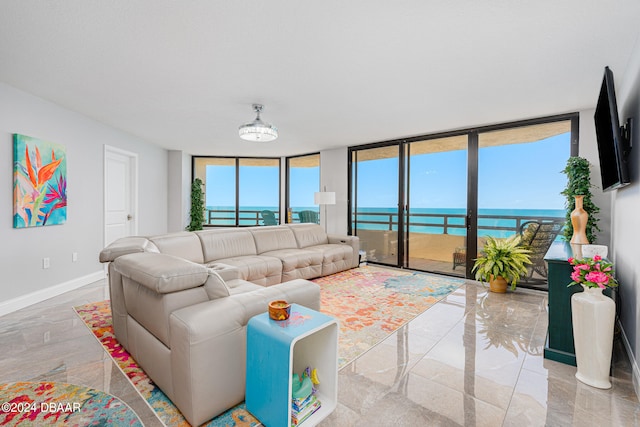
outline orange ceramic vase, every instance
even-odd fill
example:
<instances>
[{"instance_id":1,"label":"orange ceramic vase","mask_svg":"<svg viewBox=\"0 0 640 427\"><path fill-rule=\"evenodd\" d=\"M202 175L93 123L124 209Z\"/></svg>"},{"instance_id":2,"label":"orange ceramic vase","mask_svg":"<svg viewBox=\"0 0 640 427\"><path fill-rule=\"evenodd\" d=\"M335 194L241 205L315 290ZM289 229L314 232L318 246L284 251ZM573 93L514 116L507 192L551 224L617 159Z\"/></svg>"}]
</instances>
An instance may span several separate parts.
<instances>
[{"instance_id":1,"label":"orange ceramic vase","mask_svg":"<svg viewBox=\"0 0 640 427\"><path fill-rule=\"evenodd\" d=\"M572 211L570 216L573 229L573 234L570 243L573 244L589 244L586 233L586 229L588 220L588 213L583 208L583 203L584 195L575 195L575 209Z\"/></svg>"}]
</instances>

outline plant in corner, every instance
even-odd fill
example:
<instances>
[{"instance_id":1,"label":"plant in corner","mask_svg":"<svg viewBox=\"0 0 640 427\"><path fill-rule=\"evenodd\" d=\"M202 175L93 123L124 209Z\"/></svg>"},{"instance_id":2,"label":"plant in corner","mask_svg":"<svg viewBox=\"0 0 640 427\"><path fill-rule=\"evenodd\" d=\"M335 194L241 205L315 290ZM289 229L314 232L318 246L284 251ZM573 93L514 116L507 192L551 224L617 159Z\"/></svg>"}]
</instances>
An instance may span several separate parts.
<instances>
[{"instance_id":1,"label":"plant in corner","mask_svg":"<svg viewBox=\"0 0 640 427\"><path fill-rule=\"evenodd\" d=\"M476 280L483 282L489 282L491 291L496 292L506 292L507 282L511 284L511 290L515 290L517 283L521 277L527 273L527 265L531 264L530 255L530 251L524 247L520 245L521 236L515 235L505 239L501 239L488 236L482 251L482 255L476 259L473 269Z\"/></svg>"},{"instance_id":2,"label":"plant in corner","mask_svg":"<svg viewBox=\"0 0 640 427\"><path fill-rule=\"evenodd\" d=\"M583 204L583 208L589 214L586 229L587 240L591 243L596 243L596 237L595 233L600 230L597 224L599 220L596 216L600 209L592 202L592 195L590 190L593 186L590 181L590 164L587 159L580 157L570 157L567 162L566 166L562 173L566 174L568 179L566 188L560 193L566 196L566 220L564 230L564 241L570 241L573 235L573 227L571 221L571 213L575 208L575 196L580 195L584 195Z\"/></svg>"},{"instance_id":3,"label":"plant in corner","mask_svg":"<svg viewBox=\"0 0 640 427\"><path fill-rule=\"evenodd\" d=\"M190 231L202 230L204 221L204 200L202 188L203 181L199 178L197 178L192 182L191 189L191 199L190 218L190 222L186 229Z\"/></svg>"}]
</instances>

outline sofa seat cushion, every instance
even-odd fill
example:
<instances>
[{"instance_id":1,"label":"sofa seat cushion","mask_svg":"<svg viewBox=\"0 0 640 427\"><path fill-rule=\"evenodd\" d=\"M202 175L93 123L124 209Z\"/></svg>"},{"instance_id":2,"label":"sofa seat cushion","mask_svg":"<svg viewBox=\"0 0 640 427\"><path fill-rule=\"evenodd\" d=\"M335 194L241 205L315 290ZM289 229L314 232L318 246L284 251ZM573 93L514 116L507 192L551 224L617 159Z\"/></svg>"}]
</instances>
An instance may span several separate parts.
<instances>
[{"instance_id":1,"label":"sofa seat cushion","mask_svg":"<svg viewBox=\"0 0 640 427\"><path fill-rule=\"evenodd\" d=\"M240 279L234 279L227 282L228 287L231 295L237 295L243 293L252 292L263 288L264 287L257 284Z\"/></svg>"},{"instance_id":2,"label":"sofa seat cushion","mask_svg":"<svg viewBox=\"0 0 640 427\"><path fill-rule=\"evenodd\" d=\"M319 277L322 272L323 255L321 252L307 249L281 249L263 253L262 255L274 257L280 259L282 263L282 282L285 282L296 279L307 279Z\"/></svg>"},{"instance_id":3,"label":"sofa seat cushion","mask_svg":"<svg viewBox=\"0 0 640 427\"><path fill-rule=\"evenodd\" d=\"M321 254L323 258L322 265L322 276L324 276L351 268L353 261L353 257L354 255L351 246L342 244L325 244L308 247L307 249L315 251Z\"/></svg>"},{"instance_id":4,"label":"sofa seat cushion","mask_svg":"<svg viewBox=\"0 0 640 427\"><path fill-rule=\"evenodd\" d=\"M239 256L217 260L220 262L237 268L240 272L240 279L246 280L262 286L270 286L281 282L282 270L282 263L280 259L274 257L258 255L249 255L245 256Z\"/></svg>"}]
</instances>

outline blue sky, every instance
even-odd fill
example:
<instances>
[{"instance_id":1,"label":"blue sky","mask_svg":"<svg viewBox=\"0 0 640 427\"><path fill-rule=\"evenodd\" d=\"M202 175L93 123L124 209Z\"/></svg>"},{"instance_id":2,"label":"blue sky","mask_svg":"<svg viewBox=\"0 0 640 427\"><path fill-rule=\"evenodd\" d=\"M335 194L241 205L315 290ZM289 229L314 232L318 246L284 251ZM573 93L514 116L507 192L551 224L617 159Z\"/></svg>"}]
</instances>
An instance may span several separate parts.
<instances>
[{"instance_id":1,"label":"blue sky","mask_svg":"<svg viewBox=\"0 0 640 427\"><path fill-rule=\"evenodd\" d=\"M566 176L561 173L570 154L569 134L563 134L534 143L516 144L482 148L479 155L478 199L480 209L564 209L564 197L559 194L566 185ZM467 189L467 150L446 152L412 156L410 167L410 202L412 208L465 208ZM358 207L397 207L398 181L398 159L380 159L382 160L360 162L358 166Z\"/></svg>"},{"instance_id":2,"label":"blue sky","mask_svg":"<svg viewBox=\"0 0 640 427\"><path fill-rule=\"evenodd\" d=\"M570 134L566 133L533 143L515 144L481 148L479 156L479 209L564 209L564 197L559 194L566 185L566 176L561 173L570 154ZM410 201L412 208L465 208L467 187L467 150L411 156ZM358 207L396 207L398 191L398 159L381 159L373 161L366 161L358 163ZM279 175L276 167L240 167L240 205L254 207L276 207L278 203L278 189ZM235 206L235 169L231 166L207 167L207 180L206 193L208 206ZM313 207L313 193L319 190L319 168L292 168L290 177L291 193L291 207Z\"/></svg>"},{"instance_id":3,"label":"blue sky","mask_svg":"<svg viewBox=\"0 0 640 427\"><path fill-rule=\"evenodd\" d=\"M240 205L251 207L277 207L279 199L278 187L279 176L277 167L255 167L241 166L239 171L240 179ZM206 206L235 206L235 166L221 166L207 167ZM319 167L300 167L291 169L290 177L291 193L291 206L298 207L314 207L314 193L319 191Z\"/></svg>"}]
</instances>

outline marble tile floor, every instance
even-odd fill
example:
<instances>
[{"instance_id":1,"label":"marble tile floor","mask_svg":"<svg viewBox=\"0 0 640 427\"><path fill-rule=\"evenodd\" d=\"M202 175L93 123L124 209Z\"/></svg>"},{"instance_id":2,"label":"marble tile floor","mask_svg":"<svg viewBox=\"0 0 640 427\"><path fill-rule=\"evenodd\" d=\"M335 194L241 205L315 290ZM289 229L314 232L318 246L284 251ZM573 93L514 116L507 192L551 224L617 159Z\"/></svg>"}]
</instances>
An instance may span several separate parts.
<instances>
[{"instance_id":1,"label":"marble tile floor","mask_svg":"<svg viewBox=\"0 0 640 427\"><path fill-rule=\"evenodd\" d=\"M598 390L575 380L575 367L544 359L542 355L547 325L547 296L545 292L523 289L503 295L490 293L476 282L468 281L465 285L397 331L341 370L339 374L339 396L337 410L321 423L321 427L382 426L640 426L640 404L632 386L630 364L620 340L616 340L612 365L612 390ZM130 405L147 427L163 425L72 310L73 306L108 299L105 282L101 281L0 317L0 383L19 381L57 381L83 385L110 392Z\"/></svg>"}]
</instances>

